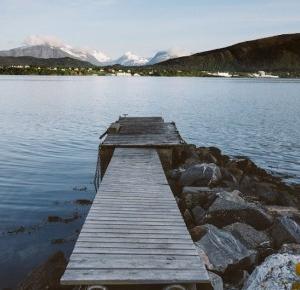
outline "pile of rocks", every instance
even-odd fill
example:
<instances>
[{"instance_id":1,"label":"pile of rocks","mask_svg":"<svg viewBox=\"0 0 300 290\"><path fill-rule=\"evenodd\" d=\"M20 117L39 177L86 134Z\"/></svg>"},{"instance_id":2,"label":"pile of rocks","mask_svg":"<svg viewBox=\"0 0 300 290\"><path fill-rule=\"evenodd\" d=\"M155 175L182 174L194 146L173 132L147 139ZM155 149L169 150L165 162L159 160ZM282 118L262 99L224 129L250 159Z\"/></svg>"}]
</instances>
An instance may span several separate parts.
<instances>
[{"instance_id":1,"label":"pile of rocks","mask_svg":"<svg viewBox=\"0 0 300 290\"><path fill-rule=\"evenodd\" d=\"M291 285L297 280L295 269L295 264L300 262L299 249L296 244L300 243L300 234L299 187L287 185L279 178L258 167L250 160L244 157L231 158L222 154L220 150L214 147L203 147L197 148L188 144L185 149L176 153L179 157L175 168L167 173L169 181L192 237L200 255L204 260L212 278L214 289L241 289L245 290L256 289L291 289Z\"/></svg>"}]
</instances>

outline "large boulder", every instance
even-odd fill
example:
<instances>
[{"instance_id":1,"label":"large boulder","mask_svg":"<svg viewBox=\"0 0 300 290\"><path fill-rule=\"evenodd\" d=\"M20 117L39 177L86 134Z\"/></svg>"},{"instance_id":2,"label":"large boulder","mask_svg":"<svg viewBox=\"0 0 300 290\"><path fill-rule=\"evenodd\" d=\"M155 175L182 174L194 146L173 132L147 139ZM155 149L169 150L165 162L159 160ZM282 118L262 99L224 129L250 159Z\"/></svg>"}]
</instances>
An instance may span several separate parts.
<instances>
[{"instance_id":1,"label":"large boulder","mask_svg":"<svg viewBox=\"0 0 300 290\"><path fill-rule=\"evenodd\" d=\"M206 217L206 222L213 224L219 227L223 227L230 224L237 222L241 222L246 223L250 225L259 230L265 229L271 226L273 222L273 217L267 213L265 211L263 208L253 203L250 203L246 201L241 197L241 193L236 190L232 192L222 192L218 193L217 197L213 203L209 208L208 213Z\"/></svg>"},{"instance_id":2,"label":"large boulder","mask_svg":"<svg viewBox=\"0 0 300 290\"><path fill-rule=\"evenodd\" d=\"M257 258L258 262L263 260L266 257L274 253L274 250L272 246L272 241L268 234L264 231L259 231L255 229L251 226L246 224L237 222L237 223L232 224L225 227L223 229L228 231L236 237L240 241L249 249L255 249L258 253Z\"/></svg>"},{"instance_id":3,"label":"large boulder","mask_svg":"<svg viewBox=\"0 0 300 290\"><path fill-rule=\"evenodd\" d=\"M243 286L242 290L264 290L268 289L277 290L288 290L292 289L292 284L300 280L295 271L295 265L300 262L300 255L292 255L287 253L285 254L275 254L267 257L263 264L255 268L255 269L250 276Z\"/></svg>"},{"instance_id":4,"label":"large boulder","mask_svg":"<svg viewBox=\"0 0 300 290\"><path fill-rule=\"evenodd\" d=\"M230 233L224 230L219 229L213 225L207 224L202 227L206 229L206 232L200 240L195 243L196 247L200 249L207 255L209 262L206 266L211 270L215 272L222 273L236 269L244 269L249 267L255 262L256 256L256 251L250 250L246 248L243 244Z\"/></svg>"},{"instance_id":5,"label":"large boulder","mask_svg":"<svg viewBox=\"0 0 300 290\"><path fill-rule=\"evenodd\" d=\"M182 173L180 178L180 182L182 186L209 186L207 185L215 184L220 181L222 177L220 169L216 164L212 163L203 163L201 164L196 164L189 167Z\"/></svg>"},{"instance_id":6,"label":"large boulder","mask_svg":"<svg viewBox=\"0 0 300 290\"><path fill-rule=\"evenodd\" d=\"M300 227L298 223L291 218L287 216L277 218L271 230L271 234L275 243L276 247L280 247L283 243L300 243Z\"/></svg>"},{"instance_id":7,"label":"large boulder","mask_svg":"<svg viewBox=\"0 0 300 290\"><path fill-rule=\"evenodd\" d=\"M267 211L273 215L278 217L282 217L286 216L290 217L299 223L300 223L300 211L299 209L295 207L285 206L279 206L273 205L271 206L266 206Z\"/></svg>"},{"instance_id":8,"label":"large boulder","mask_svg":"<svg viewBox=\"0 0 300 290\"><path fill-rule=\"evenodd\" d=\"M280 197L280 193L278 192L276 187L274 184L267 182L256 182L255 184L255 188L254 192L257 197L262 201L267 204L273 205L275 204L279 204Z\"/></svg>"},{"instance_id":9,"label":"large boulder","mask_svg":"<svg viewBox=\"0 0 300 290\"><path fill-rule=\"evenodd\" d=\"M247 248L252 249L257 249L271 246L271 240L269 236L263 231L258 231L251 226L246 224L237 222L237 223L232 224L225 227L223 229L230 232L232 234L246 246Z\"/></svg>"},{"instance_id":10,"label":"large boulder","mask_svg":"<svg viewBox=\"0 0 300 290\"><path fill-rule=\"evenodd\" d=\"M200 187L184 186L182 190L182 195L184 199L187 208L192 208L198 205L203 206L201 207L205 208L209 207L216 197L216 193L217 193L216 189L214 189L207 187Z\"/></svg>"}]
</instances>

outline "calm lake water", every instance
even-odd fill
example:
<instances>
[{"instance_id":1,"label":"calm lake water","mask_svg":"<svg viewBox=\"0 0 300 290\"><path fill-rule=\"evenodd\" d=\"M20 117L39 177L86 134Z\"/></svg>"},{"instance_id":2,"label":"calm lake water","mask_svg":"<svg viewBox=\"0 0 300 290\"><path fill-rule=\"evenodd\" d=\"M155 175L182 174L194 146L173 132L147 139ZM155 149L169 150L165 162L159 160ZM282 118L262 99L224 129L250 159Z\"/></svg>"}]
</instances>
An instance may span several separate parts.
<instances>
[{"instance_id":1,"label":"calm lake water","mask_svg":"<svg viewBox=\"0 0 300 290\"><path fill-rule=\"evenodd\" d=\"M77 205L74 201L78 199L92 199L94 195L93 178L97 155L98 138L108 125L123 114L146 116L156 115L162 116L168 121L175 121L179 130L186 141L205 146L217 146L227 154L248 156L261 166L285 177L288 182L300 182L300 80L194 78L164 78L138 77L134 78L112 77L70 77L0 76L0 233L0 288L13 287L34 267L44 261L53 251L62 250L69 254L74 243L76 232L81 226L89 207ZM57 215L67 219L77 213L83 217L69 223L47 223L48 215ZM59 244L55 243L55 239L66 239L65 243ZM86 188L81 192L75 188Z\"/></svg>"}]
</instances>

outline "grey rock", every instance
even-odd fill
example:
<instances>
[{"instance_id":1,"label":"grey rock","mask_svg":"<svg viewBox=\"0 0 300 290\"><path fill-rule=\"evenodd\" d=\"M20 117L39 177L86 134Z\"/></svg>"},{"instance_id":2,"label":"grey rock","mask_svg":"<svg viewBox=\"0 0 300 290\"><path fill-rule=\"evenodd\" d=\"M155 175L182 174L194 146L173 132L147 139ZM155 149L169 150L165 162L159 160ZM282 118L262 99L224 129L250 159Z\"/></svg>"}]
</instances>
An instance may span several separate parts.
<instances>
[{"instance_id":1,"label":"grey rock","mask_svg":"<svg viewBox=\"0 0 300 290\"><path fill-rule=\"evenodd\" d=\"M204 163L200 164L196 164L191 166L185 170L182 174L180 178L180 182L182 186L189 186L196 185L205 186L216 183L221 180L222 177L221 172L219 168L216 164L212 163Z\"/></svg>"},{"instance_id":2,"label":"grey rock","mask_svg":"<svg viewBox=\"0 0 300 290\"><path fill-rule=\"evenodd\" d=\"M196 247L197 252L199 256L204 263L207 269L213 269L213 265L211 264L208 256L204 251L202 248L198 247Z\"/></svg>"},{"instance_id":3,"label":"grey rock","mask_svg":"<svg viewBox=\"0 0 300 290\"><path fill-rule=\"evenodd\" d=\"M221 167L220 170L221 170L222 178L223 183L225 183L229 185L237 187L236 186L238 185L238 181L237 179L227 168Z\"/></svg>"},{"instance_id":4,"label":"grey rock","mask_svg":"<svg viewBox=\"0 0 300 290\"><path fill-rule=\"evenodd\" d=\"M273 222L273 217L266 212L263 208L253 203L246 202L241 196L240 192L236 190L232 192L222 192L217 195L217 197L209 209L206 218L206 222L213 224L219 227L223 227L227 225L231 224L235 222L241 222L246 223L250 225L259 230L265 229L271 226Z\"/></svg>"},{"instance_id":5,"label":"grey rock","mask_svg":"<svg viewBox=\"0 0 300 290\"><path fill-rule=\"evenodd\" d=\"M284 217L277 218L271 230L271 234L275 243L276 246L279 247L284 243L300 243L300 228L299 224L289 217L286 216Z\"/></svg>"},{"instance_id":6,"label":"grey rock","mask_svg":"<svg viewBox=\"0 0 300 290\"><path fill-rule=\"evenodd\" d=\"M195 222L197 226L198 225L201 225L203 223L203 219L206 213L206 211L200 206L195 206L192 210L192 214Z\"/></svg>"},{"instance_id":7,"label":"grey rock","mask_svg":"<svg viewBox=\"0 0 300 290\"><path fill-rule=\"evenodd\" d=\"M208 187L199 187L185 186L184 188L183 186L182 194L184 198L187 208L192 208L198 205L200 205L205 208L206 208L213 202L216 197L216 189L212 189Z\"/></svg>"},{"instance_id":8,"label":"grey rock","mask_svg":"<svg viewBox=\"0 0 300 290\"><path fill-rule=\"evenodd\" d=\"M258 196L262 199L260 200L262 200L268 204L276 204L278 202L280 195L278 192L274 191L263 191L265 192L260 192Z\"/></svg>"},{"instance_id":9,"label":"grey rock","mask_svg":"<svg viewBox=\"0 0 300 290\"><path fill-rule=\"evenodd\" d=\"M209 271L208 272L209 276L213 290L221 290L225 289L223 287L223 281L221 277L213 272Z\"/></svg>"},{"instance_id":10,"label":"grey rock","mask_svg":"<svg viewBox=\"0 0 300 290\"><path fill-rule=\"evenodd\" d=\"M181 175L184 170L183 170L179 168L180 169L175 169L168 171L168 177L173 180L177 180L179 179Z\"/></svg>"},{"instance_id":11,"label":"grey rock","mask_svg":"<svg viewBox=\"0 0 300 290\"><path fill-rule=\"evenodd\" d=\"M295 270L295 266L300 260L300 255L282 254L275 254L266 258L266 259L258 268L257 266L243 286L242 290L264 290L268 289L277 290L288 290L292 289L292 285L295 281L299 281L299 276L298 278Z\"/></svg>"},{"instance_id":12,"label":"grey rock","mask_svg":"<svg viewBox=\"0 0 300 290\"><path fill-rule=\"evenodd\" d=\"M279 251L279 253L283 254L287 253L296 255L300 255L300 244L292 243L288 243L290 244L283 244Z\"/></svg>"},{"instance_id":13,"label":"grey rock","mask_svg":"<svg viewBox=\"0 0 300 290\"><path fill-rule=\"evenodd\" d=\"M264 247L270 247L271 245L271 240L269 236L263 231L258 231L251 226L246 224L237 222L237 223L232 224L225 227L223 229L230 232L232 234L246 246L247 248L252 249L256 249Z\"/></svg>"},{"instance_id":14,"label":"grey rock","mask_svg":"<svg viewBox=\"0 0 300 290\"><path fill-rule=\"evenodd\" d=\"M238 240L230 233L224 230L219 229L213 225L207 224L203 226L206 230L206 233L200 240L195 243L196 246L205 252L209 260L210 266L208 266L208 269L219 273L223 273L228 270L232 270L237 268L244 269L251 266L255 262L256 256L256 251L250 250L248 249Z\"/></svg>"},{"instance_id":15,"label":"grey rock","mask_svg":"<svg viewBox=\"0 0 300 290\"><path fill-rule=\"evenodd\" d=\"M277 191L275 185L271 183L259 181L258 182L254 182L255 190L254 189L254 194L262 201L267 204L277 204L279 199L280 195Z\"/></svg>"},{"instance_id":16,"label":"grey rock","mask_svg":"<svg viewBox=\"0 0 300 290\"><path fill-rule=\"evenodd\" d=\"M270 206L270 205L265 207L269 213L275 216L279 217L286 216L290 217L299 222L300 222L300 213L299 209L295 207L285 206L280 206L274 205Z\"/></svg>"}]
</instances>

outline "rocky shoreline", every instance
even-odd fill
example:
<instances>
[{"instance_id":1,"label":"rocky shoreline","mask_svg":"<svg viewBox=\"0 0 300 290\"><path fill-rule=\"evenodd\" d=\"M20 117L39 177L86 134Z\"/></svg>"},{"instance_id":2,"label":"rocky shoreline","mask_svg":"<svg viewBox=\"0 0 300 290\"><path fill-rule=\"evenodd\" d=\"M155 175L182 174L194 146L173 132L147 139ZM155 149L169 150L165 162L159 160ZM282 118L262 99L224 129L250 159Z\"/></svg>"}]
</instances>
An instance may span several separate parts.
<instances>
[{"instance_id":1,"label":"rocky shoreline","mask_svg":"<svg viewBox=\"0 0 300 290\"><path fill-rule=\"evenodd\" d=\"M241 289L245 290L260 289L291 289L292 283L296 281L295 262L300 263L300 221L299 200L300 196L299 187L285 184L281 179L256 166L252 161L244 157L231 158L222 154L218 148L212 147L196 147L190 144L178 156L176 168L168 171L167 176L189 230L197 248L204 261L214 283L214 289Z\"/></svg>"},{"instance_id":2,"label":"rocky shoreline","mask_svg":"<svg viewBox=\"0 0 300 290\"><path fill-rule=\"evenodd\" d=\"M238 157L232 158L223 154L217 147L197 147L193 145L188 145L183 149L178 150L173 168L166 169L166 174L169 182L187 226L195 243L199 254L204 260L212 281L215 290L228 289L235 290L270 289L275 290L290 289L299 279L295 270L296 264L300 262L300 185L287 185L279 178L258 167L250 160L244 157ZM36 289L67 289L59 286L59 279L67 263L64 254L60 252L49 258L47 262L32 272L18 288L23 290Z\"/></svg>"}]
</instances>

